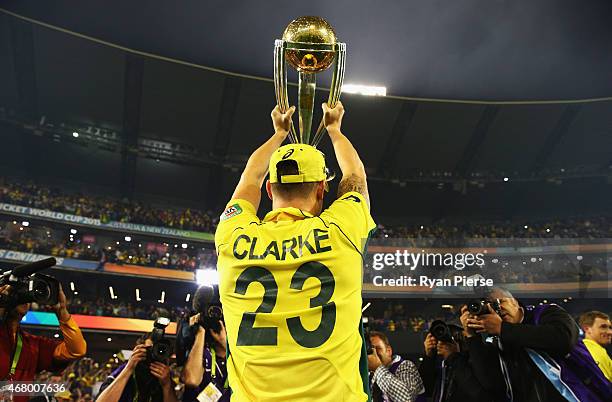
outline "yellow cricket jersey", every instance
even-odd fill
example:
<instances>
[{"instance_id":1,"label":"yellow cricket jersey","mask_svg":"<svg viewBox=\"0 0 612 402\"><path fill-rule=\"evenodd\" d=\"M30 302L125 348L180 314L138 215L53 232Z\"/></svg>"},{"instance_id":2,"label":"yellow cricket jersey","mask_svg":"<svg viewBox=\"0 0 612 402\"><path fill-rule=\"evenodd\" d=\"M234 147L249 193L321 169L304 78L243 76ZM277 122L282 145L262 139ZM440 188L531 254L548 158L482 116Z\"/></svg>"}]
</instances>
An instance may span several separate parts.
<instances>
[{"instance_id":1,"label":"yellow cricket jersey","mask_svg":"<svg viewBox=\"0 0 612 402\"><path fill-rule=\"evenodd\" d=\"M251 202L238 199L229 202L216 231L215 241L218 254L219 290L224 312L228 341L228 372L233 401L334 402L368 400L367 362L361 327L362 253L370 233L375 227L364 197L352 191L342 196L317 217L296 208L282 208L271 211L260 221Z\"/></svg>"}]
</instances>

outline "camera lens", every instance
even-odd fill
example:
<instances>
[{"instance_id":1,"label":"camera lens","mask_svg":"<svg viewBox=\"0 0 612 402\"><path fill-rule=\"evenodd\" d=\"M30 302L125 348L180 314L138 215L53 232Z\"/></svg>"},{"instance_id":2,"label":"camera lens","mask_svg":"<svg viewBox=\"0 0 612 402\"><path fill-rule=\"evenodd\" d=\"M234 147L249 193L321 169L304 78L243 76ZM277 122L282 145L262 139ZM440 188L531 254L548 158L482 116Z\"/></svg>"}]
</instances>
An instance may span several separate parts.
<instances>
[{"instance_id":1,"label":"camera lens","mask_svg":"<svg viewBox=\"0 0 612 402\"><path fill-rule=\"evenodd\" d=\"M162 339L157 342L153 344L150 355L150 359L154 361L164 361L168 359L171 355L172 351L171 345L169 341L165 339Z\"/></svg>"},{"instance_id":2,"label":"camera lens","mask_svg":"<svg viewBox=\"0 0 612 402\"><path fill-rule=\"evenodd\" d=\"M476 301L470 302L468 305L468 310L471 314L478 315L479 315L483 314L486 310L486 305L484 301L478 300Z\"/></svg>"},{"instance_id":3,"label":"camera lens","mask_svg":"<svg viewBox=\"0 0 612 402\"><path fill-rule=\"evenodd\" d=\"M210 306L207 312L209 317L218 318L220 319L222 316L223 315L222 310L219 306Z\"/></svg>"},{"instance_id":4,"label":"camera lens","mask_svg":"<svg viewBox=\"0 0 612 402\"><path fill-rule=\"evenodd\" d=\"M33 301L39 304L48 304L48 302L51 297L51 290L47 282L36 278L31 281L30 288L30 295Z\"/></svg>"},{"instance_id":5,"label":"camera lens","mask_svg":"<svg viewBox=\"0 0 612 402\"><path fill-rule=\"evenodd\" d=\"M438 325L434 327L432 327L432 335L438 339L440 339L446 332L446 328L442 325Z\"/></svg>"},{"instance_id":6,"label":"camera lens","mask_svg":"<svg viewBox=\"0 0 612 402\"><path fill-rule=\"evenodd\" d=\"M451 331L449 327L445 322L440 320L437 320L432 323L430 330L430 332L438 341L449 342L453 342L453 337Z\"/></svg>"}]
</instances>

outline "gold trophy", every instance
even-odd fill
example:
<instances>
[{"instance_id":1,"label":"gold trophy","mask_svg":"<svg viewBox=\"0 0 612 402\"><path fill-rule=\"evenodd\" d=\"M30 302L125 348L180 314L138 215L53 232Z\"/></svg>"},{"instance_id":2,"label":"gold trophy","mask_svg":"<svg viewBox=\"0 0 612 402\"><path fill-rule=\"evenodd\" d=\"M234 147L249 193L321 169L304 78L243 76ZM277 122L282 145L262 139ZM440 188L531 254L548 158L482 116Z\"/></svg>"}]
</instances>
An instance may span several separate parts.
<instances>
[{"instance_id":1,"label":"gold trophy","mask_svg":"<svg viewBox=\"0 0 612 402\"><path fill-rule=\"evenodd\" d=\"M311 137L312 122L316 85L315 74L326 70L335 62L328 102L329 107L334 108L339 99L344 76L346 53L346 44L338 42L335 32L329 23L324 18L313 16L304 16L296 19L289 24L285 30L281 39L275 41L274 60L274 80L277 103L283 113L289 109L287 86L287 62L298 71L299 80L298 87L299 134L295 130L293 123L289 135L290 141L297 143L306 143L316 147L325 133L323 120L319 125L315 135Z\"/></svg>"}]
</instances>

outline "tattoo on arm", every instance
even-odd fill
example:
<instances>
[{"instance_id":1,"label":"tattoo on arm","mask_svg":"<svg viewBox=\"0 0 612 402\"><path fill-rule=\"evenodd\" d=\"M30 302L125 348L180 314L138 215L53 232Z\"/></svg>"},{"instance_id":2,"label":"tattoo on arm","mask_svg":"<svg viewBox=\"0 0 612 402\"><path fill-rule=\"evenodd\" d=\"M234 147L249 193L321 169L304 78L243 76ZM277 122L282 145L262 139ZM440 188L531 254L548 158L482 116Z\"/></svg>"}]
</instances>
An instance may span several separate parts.
<instances>
[{"instance_id":1,"label":"tattoo on arm","mask_svg":"<svg viewBox=\"0 0 612 402\"><path fill-rule=\"evenodd\" d=\"M352 174L346 177L343 177L339 184L338 189L337 198L339 198L343 195L349 192L357 192L361 194L365 197L369 206L369 198L366 181L364 177L359 176L355 174Z\"/></svg>"}]
</instances>

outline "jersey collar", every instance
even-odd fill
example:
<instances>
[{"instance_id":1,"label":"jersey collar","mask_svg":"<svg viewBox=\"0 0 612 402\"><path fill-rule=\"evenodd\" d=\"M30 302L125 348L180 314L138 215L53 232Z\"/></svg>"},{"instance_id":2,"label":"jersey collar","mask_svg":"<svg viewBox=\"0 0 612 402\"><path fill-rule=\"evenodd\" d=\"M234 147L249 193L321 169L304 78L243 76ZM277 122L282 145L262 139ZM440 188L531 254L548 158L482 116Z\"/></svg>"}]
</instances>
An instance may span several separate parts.
<instances>
[{"instance_id":1,"label":"jersey collar","mask_svg":"<svg viewBox=\"0 0 612 402\"><path fill-rule=\"evenodd\" d=\"M313 215L306 211L293 207L285 207L281 208L278 208L271 211L266 214L263 220L264 222L279 221L293 221L313 217Z\"/></svg>"},{"instance_id":2,"label":"jersey collar","mask_svg":"<svg viewBox=\"0 0 612 402\"><path fill-rule=\"evenodd\" d=\"M604 349L606 349L605 348L595 341L592 340L587 338L584 338L583 341L586 344L590 344L599 348Z\"/></svg>"}]
</instances>

